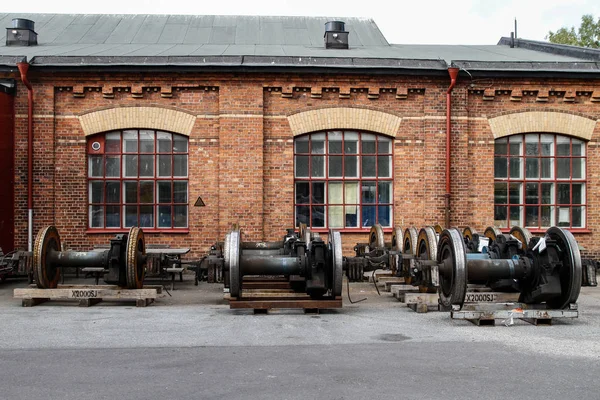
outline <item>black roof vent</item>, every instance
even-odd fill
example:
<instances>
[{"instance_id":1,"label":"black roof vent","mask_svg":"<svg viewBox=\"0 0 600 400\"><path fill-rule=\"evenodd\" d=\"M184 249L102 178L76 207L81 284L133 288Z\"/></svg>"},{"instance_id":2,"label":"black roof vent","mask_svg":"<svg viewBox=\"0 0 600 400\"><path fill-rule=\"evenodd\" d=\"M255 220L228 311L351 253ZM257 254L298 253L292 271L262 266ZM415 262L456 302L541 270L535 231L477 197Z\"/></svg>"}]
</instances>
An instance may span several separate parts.
<instances>
[{"instance_id":1,"label":"black roof vent","mask_svg":"<svg viewBox=\"0 0 600 400\"><path fill-rule=\"evenodd\" d=\"M325 29L324 40L326 49L349 49L348 40L348 34L350 33L345 31L345 23L341 21L330 21L325 23Z\"/></svg>"},{"instance_id":2,"label":"black roof vent","mask_svg":"<svg viewBox=\"0 0 600 400\"><path fill-rule=\"evenodd\" d=\"M7 28L6 41L6 46L30 46L37 45L37 34L34 30L35 22L27 19L16 18L12 20L12 27Z\"/></svg>"}]
</instances>

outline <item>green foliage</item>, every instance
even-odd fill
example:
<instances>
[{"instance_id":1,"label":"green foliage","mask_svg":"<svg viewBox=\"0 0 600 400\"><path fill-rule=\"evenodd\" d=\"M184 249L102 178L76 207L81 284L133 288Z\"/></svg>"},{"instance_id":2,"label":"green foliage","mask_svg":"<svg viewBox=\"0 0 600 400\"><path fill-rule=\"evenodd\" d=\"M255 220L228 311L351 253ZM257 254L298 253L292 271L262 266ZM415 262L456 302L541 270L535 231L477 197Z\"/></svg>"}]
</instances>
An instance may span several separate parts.
<instances>
[{"instance_id":1,"label":"green foliage","mask_svg":"<svg viewBox=\"0 0 600 400\"><path fill-rule=\"evenodd\" d=\"M580 26L576 32L575 27L568 28L563 27L554 32L550 31L546 37L551 43L563 44L593 48L600 48L600 17L596 22L591 14L582 15L582 21Z\"/></svg>"}]
</instances>

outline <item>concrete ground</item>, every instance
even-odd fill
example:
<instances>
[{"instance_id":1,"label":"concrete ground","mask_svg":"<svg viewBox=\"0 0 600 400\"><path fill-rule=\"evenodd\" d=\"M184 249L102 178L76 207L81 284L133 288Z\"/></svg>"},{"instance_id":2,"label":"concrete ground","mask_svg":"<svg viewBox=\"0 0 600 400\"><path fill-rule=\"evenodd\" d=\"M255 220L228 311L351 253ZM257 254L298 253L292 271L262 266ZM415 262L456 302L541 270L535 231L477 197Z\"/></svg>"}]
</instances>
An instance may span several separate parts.
<instances>
[{"instance_id":1,"label":"concrete ground","mask_svg":"<svg viewBox=\"0 0 600 400\"><path fill-rule=\"evenodd\" d=\"M479 327L465 321L451 320L448 313L434 312L418 314L399 303L387 293L378 296L371 283L350 283L352 300L368 297L364 302L349 304L344 285L344 308L312 315L296 310L278 310L265 315L253 315L252 310L231 310L223 297L222 285L203 283L196 287L190 274L183 283L176 282L176 291L162 293L155 303L145 308L137 308L131 303L105 302L86 309L69 302L50 302L30 308L22 308L20 300L12 298L14 288L27 286L26 281L11 281L0 284L0 375L0 399L239 399L377 399L386 397L408 399L529 399L600 398L600 288L583 288L579 301L580 317L573 320L558 320L551 326L534 326L519 320L512 326Z\"/></svg>"}]
</instances>

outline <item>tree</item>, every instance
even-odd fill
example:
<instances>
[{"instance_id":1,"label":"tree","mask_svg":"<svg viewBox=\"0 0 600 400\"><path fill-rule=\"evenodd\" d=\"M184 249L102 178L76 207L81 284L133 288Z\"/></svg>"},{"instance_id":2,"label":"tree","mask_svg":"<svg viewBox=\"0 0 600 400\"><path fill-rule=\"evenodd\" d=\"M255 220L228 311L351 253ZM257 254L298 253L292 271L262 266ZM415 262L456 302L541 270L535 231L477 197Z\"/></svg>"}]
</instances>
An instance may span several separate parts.
<instances>
[{"instance_id":1,"label":"tree","mask_svg":"<svg viewBox=\"0 0 600 400\"><path fill-rule=\"evenodd\" d=\"M575 27L568 28L563 27L554 32L550 31L546 37L551 43L564 44L585 47L596 48L600 48L600 18L595 22L593 15L590 14L582 15L581 24L576 32Z\"/></svg>"}]
</instances>

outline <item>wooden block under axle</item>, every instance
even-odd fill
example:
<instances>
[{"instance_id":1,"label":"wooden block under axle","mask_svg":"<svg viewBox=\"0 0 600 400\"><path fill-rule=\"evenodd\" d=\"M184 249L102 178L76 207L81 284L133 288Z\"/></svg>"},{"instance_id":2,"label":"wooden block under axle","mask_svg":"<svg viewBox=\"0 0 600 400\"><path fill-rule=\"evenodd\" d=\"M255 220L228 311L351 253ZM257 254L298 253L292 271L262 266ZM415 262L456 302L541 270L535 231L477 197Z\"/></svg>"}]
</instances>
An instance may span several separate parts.
<instances>
[{"instance_id":1,"label":"wooden block under axle","mask_svg":"<svg viewBox=\"0 0 600 400\"><path fill-rule=\"evenodd\" d=\"M135 300L137 306L146 306L154 301L157 297L158 291L156 288L136 289L123 289L107 285L80 286L72 285L71 286L52 289L24 288L20 288L14 289L14 298L21 298L23 307L30 307L51 300L78 301L79 306L88 307L98 303L103 300Z\"/></svg>"},{"instance_id":2,"label":"wooden block under axle","mask_svg":"<svg viewBox=\"0 0 600 400\"><path fill-rule=\"evenodd\" d=\"M281 299L272 299L254 300L236 299L234 298L230 299L230 308L233 309L246 308L258 310L261 309L280 309L284 308L301 309L317 309L338 308L342 307L342 297L337 297L334 299L311 299L307 300Z\"/></svg>"}]
</instances>

